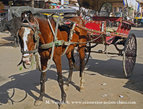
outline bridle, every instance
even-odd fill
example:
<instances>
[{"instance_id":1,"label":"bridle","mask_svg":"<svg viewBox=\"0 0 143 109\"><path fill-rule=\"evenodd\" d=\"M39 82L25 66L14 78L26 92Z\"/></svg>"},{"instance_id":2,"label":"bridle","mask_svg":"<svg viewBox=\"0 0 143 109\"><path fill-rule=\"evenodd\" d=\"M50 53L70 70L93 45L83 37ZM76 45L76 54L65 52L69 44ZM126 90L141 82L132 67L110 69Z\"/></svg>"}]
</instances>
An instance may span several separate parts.
<instances>
[{"instance_id":1,"label":"bridle","mask_svg":"<svg viewBox=\"0 0 143 109\"><path fill-rule=\"evenodd\" d=\"M31 28L31 29L34 33L33 37L35 45L34 50L26 51L25 52L22 48L21 53L24 54L28 54L26 53L30 54L33 53L34 54L38 52L39 42L39 34L38 36L39 32L40 34L39 25L36 19L34 19L36 23L36 25L34 22L34 25L29 22L29 19L28 21L27 19L28 23L22 23L21 27L26 27Z\"/></svg>"}]
</instances>

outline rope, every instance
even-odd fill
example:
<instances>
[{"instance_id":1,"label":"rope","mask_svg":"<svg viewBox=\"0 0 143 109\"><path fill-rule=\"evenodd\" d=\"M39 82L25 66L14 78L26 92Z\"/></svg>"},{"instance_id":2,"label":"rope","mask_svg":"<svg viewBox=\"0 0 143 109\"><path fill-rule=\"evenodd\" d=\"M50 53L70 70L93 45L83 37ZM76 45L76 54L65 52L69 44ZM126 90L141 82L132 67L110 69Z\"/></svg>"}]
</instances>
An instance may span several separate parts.
<instances>
[{"instance_id":1,"label":"rope","mask_svg":"<svg viewBox=\"0 0 143 109\"><path fill-rule=\"evenodd\" d=\"M76 23L74 23L70 32L68 44L65 50L62 55L62 56L67 52L68 48L71 44L73 42L71 42L74 31L74 29L76 25Z\"/></svg>"},{"instance_id":2,"label":"rope","mask_svg":"<svg viewBox=\"0 0 143 109\"><path fill-rule=\"evenodd\" d=\"M91 29L89 29L85 27L81 26L77 24L76 26L78 26L80 28L90 32L95 33L104 34L108 36L119 36L123 38L127 38L128 36L126 34L122 33L116 33L118 32L115 33L103 32Z\"/></svg>"},{"instance_id":3,"label":"rope","mask_svg":"<svg viewBox=\"0 0 143 109\"><path fill-rule=\"evenodd\" d=\"M49 25L53 34L54 38L54 40L53 38L54 42L58 40L57 37L58 28L59 22L60 17L59 16L56 24L55 33L54 30L50 21L48 17L48 19ZM41 70L41 72L45 72L50 69L53 58L55 47L55 43L53 43L51 55L51 57L48 64L47 68L43 70Z\"/></svg>"},{"instance_id":4,"label":"rope","mask_svg":"<svg viewBox=\"0 0 143 109\"><path fill-rule=\"evenodd\" d=\"M85 44L93 42L97 40L101 37L103 37L102 33L101 35L100 35L96 38L92 40L84 42L70 42L70 44ZM67 41L66 43L68 43Z\"/></svg>"},{"instance_id":5,"label":"rope","mask_svg":"<svg viewBox=\"0 0 143 109\"><path fill-rule=\"evenodd\" d=\"M55 44L53 44L52 50L51 57L49 61L50 62L47 67L46 69L42 70L42 69L39 71L44 72L45 72L50 69L53 58L55 46Z\"/></svg>"}]
</instances>

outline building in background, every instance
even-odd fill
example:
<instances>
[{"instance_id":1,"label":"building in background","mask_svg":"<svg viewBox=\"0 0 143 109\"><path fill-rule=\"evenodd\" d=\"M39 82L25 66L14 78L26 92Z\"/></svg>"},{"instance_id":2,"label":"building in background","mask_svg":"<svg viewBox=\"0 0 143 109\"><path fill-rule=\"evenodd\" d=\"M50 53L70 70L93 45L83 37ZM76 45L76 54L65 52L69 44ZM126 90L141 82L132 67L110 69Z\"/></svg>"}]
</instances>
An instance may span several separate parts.
<instances>
[{"instance_id":1,"label":"building in background","mask_svg":"<svg viewBox=\"0 0 143 109\"><path fill-rule=\"evenodd\" d=\"M55 9L60 8L59 4L60 6L60 1L58 0L45 0L45 7L43 8L50 9Z\"/></svg>"},{"instance_id":2,"label":"building in background","mask_svg":"<svg viewBox=\"0 0 143 109\"><path fill-rule=\"evenodd\" d=\"M45 0L0 0L5 4L3 5L12 6L30 6L34 5L34 7L36 7L43 8L45 4Z\"/></svg>"},{"instance_id":3,"label":"building in background","mask_svg":"<svg viewBox=\"0 0 143 109\"><path fill-rule=\"evenodd\" d=\"M43 7L45 3L49 2L54 3L62 4L63 1L63 4L67 5L70 4L77 3L77 0L2 0L0 1L4 3L3 4L8 6L9 5L23 6L27 5L25 6L32 6L34 3L34 7Z\"/></svg>"},{"instance_id":4,"label":"building in background","mask_svg":"<svg viewBox=\"0 0 143 109\"><path fill-rule=\"evenodd\" d=\"M124 6L122 1L118 1L115 3L111 3L112 5L112 13L115 15L113 16L122 17L122 13Z\"/></svg>"},{"instance_id":5,"label":"building in background","mask_svg":"<svg viewBox=\"0 0 143 109\"><path fill-rule=\"evenodd\" d=\"M143 25L143 0L136 0L139 2L140 6L139 11L136 15L134 21L137 25L138 26Z\"/></svg>"},{"instance_id":6,"label":"building in background","mask_svg":"<svg viewBox=\"0 0 143 109\"><path fill-rule=\"evenodd\" d=\"M3 13L4 11L4 6L3 2L0 1L0 13Z\"/></svg>"}]
</instances>

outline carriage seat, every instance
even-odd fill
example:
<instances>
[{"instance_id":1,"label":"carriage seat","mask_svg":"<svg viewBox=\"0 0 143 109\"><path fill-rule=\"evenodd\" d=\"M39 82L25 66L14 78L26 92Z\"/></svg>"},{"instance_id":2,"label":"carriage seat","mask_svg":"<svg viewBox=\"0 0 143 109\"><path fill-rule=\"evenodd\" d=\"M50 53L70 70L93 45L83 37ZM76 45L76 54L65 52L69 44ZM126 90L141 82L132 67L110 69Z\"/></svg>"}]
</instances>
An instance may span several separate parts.
<instances>
[{"instance_id":1,"label":"carriage seat","mask_svg":"<svg viewBox=\"0 0 143 109\"><path fill-rule=\"evenodd\" d=\"M106 22L104 21L90 21L86 23L85 26L87 28L93 30L95 30L98 31L92 34L96 35L99 35L101 33L97 33L100 32L105 32L106 30Z\"/></svg>"}]
</instances>

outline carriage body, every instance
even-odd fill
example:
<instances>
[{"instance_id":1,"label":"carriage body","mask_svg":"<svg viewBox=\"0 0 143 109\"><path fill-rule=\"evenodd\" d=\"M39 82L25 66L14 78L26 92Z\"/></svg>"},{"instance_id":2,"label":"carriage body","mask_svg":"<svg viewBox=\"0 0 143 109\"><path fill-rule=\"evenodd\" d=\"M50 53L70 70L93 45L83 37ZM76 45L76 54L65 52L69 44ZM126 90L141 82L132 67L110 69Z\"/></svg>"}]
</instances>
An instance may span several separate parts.
<instances>
[{"instance_id":1,"label":"carriage body","mask_svg":"<svg viewBox=\"0 0 143 109\"><path fill-rule=\"evenodd\" d=\"M108 45L111 44L115 43L115 40L118 38L119 39L123 38L121 39L125 39L129 37L128 36L130 32L132 24L131 22L125 21L124 21L122 17L99 17L95 16L97 17L93 17L93 20L86 23L86 28L94 30L97 30L97 32L92 32L94 33L88 32L89 34L92 38L96 38L101 35L104 35L104 38L100 38L97 40L93 42L98 43L103 44L103 43ZM115 23L115 22L119 25L116 27L112 27L109 25Z\"/></svg>"},{"instance_id":2,"label":"carriage body","mask_svg":"<svg viewBox=\"0 0 143 109\"><path fill-rule=\"evenodd\" d=\"M121 17L116 17L98 16L97 15L92 17L90 21L86 21L85 25L88 31L89 39L90 44L87 45L88 50L87 50L88 52L92 50L90 49L93 48L97 46L99 44L103 44L105 45L105 49L102 51L100 50L95 52L98 53L102 53L109 54L106 50L107 45L114 45L118 52L117 55L122 56L123 56L123 70L126 77L130 77L133 71L134 66L136 61L137 49L137 43L136 38L134 34L130 34L132 24L133 25L135 24L130 21L125 20L125 18ZM97 12L99 12L104 3L122 2L126 2L123 0L79 0L79 5L82 7L94 10ZM112 24L116 24L117 25L112 25ZM88 61L88 60L89 59L85 60ZM110 53L113 54L115 53ZM90 54L89 52L88 54ZM89 57L88 55L87 57ZM92 40L94 41L91 41Z\"/></svg>"}]
</instances>

